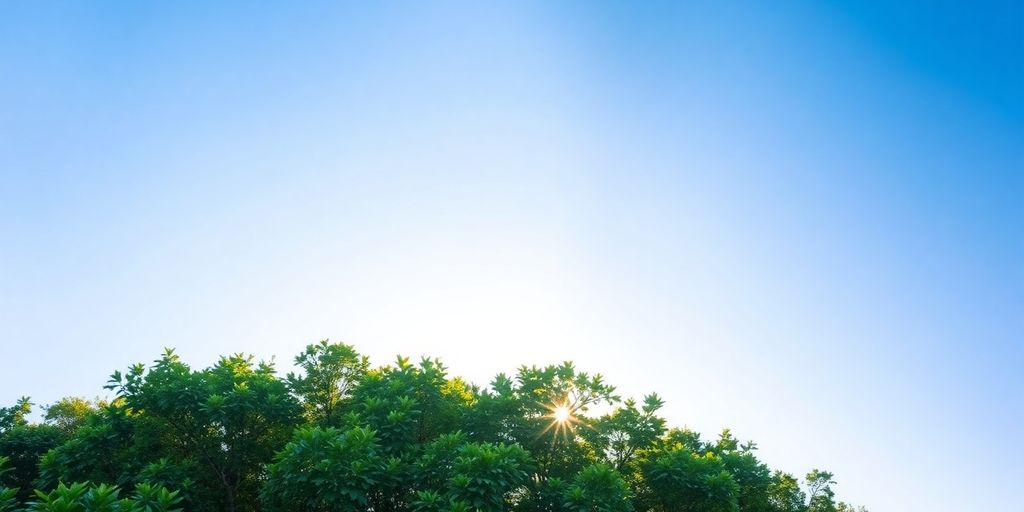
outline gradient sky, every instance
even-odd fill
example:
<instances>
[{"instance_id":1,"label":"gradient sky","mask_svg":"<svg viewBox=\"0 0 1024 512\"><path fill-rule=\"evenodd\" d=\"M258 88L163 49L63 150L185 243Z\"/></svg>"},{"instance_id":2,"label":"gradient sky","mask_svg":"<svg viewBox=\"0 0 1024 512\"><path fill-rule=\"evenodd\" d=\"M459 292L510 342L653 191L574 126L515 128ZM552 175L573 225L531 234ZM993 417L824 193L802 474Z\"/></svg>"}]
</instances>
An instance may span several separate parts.
<instances>
[{"instance_id":1,"label":"gradient sky","mask_svg":"<svg viewBox=\"0 0 1024 512\"><path fill-rule=\"evenodd\" d=\"M1019 506L1024 420L1024 5L1019 2L794 2L744 3L449 2L351 3L4 2L0 17L0 404L27 393L43 404L65 395L100 395L108 373L175 346L187 361L204 367L221 354L243 351L278 360L284 370L303 345L324 338L352 343L382 364L397 354L440 356L457 373L482 384L519 364L574 360L584 369L602 372L628 396L659 391L671 421L713 435L727 425L742 439L755 439L769 465L799 474L820 466L836 472L838 496L876 512L1006 510Z\"/></svg>"}]
</instances>

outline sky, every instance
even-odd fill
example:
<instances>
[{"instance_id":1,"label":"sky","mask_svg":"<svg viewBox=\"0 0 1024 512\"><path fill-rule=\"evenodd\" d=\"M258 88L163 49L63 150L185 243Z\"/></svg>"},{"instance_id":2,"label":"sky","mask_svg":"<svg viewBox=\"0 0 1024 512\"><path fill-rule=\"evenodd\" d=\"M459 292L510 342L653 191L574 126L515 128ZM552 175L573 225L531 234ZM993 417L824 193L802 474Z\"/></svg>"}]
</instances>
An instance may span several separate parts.
<instances>
[{"instance_id":1,"label":"sky","mask_svg":"<svg viewBox=\"0 0 1024 512\"><path fill-rule=\"evenodd\" d=\"M571 359L582 369L601 373L627 397L659 392L669 420L713 436L724 427L759 444L759 456L773 467L800 475L817 466L835 472L838 497L877 512L1007 510L1019 504L1024 424L1024 6L1018 2L443 2L52 2L5 2L0 16L0 404L28 395L42 405L68 395L97 396L111 371L156 358L169 345L199 368L235 351L275 359L283 371L304 345L325 338L350 343L382 365L398 354L438 356L456 373L484 386L495 373Z\"/></svg>"}]
</instances>

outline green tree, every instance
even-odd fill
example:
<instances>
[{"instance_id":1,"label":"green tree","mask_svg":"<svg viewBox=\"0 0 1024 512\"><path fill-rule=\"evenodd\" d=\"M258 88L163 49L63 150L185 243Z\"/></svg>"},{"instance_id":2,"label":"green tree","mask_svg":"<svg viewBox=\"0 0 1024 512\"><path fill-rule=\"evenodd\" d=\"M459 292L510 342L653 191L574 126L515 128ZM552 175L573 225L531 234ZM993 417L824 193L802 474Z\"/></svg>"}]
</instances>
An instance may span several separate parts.
<instances>
[{"instance_id":1,"label":"green tree","mask_svg":"<svg viewBox=\"0 0 1024 512\"><path fill-rule=\"evenodd\" d=\"M254 363L253 357L239 354L222 358L212 367L195 372L168 349L148 370L141 364L133 366L125 375L115 371L107 388L115 390L128 414L138 416L136 433L155 441L157 445L138 452L139 460L151 463L165 456L173 461L191 463L201 472L195 476L196 485L204 487L220 498L213 505L218 509L230 511L255 509L266 466L278 449L285 444L300 421L301 408L269 363Z\"/></svg>"},{"instance_id":2,"label":"green tree","mask_svg":"<svg viewBox=\"0 0 1024 512\"><path fill-rule=\"evenodd\" d=\"M413 478L422 479L412 509L419 511L439 511L465 507L469 510L484 512L498 512L508 509L513 492L524 487L531 473L531 461L528 453L517 445L465 442L452 446L460 441L460 435L439 438L416 465L420 469L433 468Z\"/></svg>"},{"instance_id":3,"label":"green tree","mask_svg":"<svg viewBox=\"0 0 1024 512\"><path fill-rule=\"evenodd\" d=\"M744 512L777 512L771 498L772 477L771 472L767 465L760 462L753 453L756 449L756 445L752 441L741 445L728 429L724 429L715 445L708 447L709 451L717 455L721 460L726 470L736 482L739 490L737 498L739 509Z\"/></svg>"},{"instance_id":4,"label":"green tree","mask_svg":"<svg viewBox=\"0 0 1024 512\"><path fill-rule=\"evenodd\" d=\"M341 409L350 397L352 391L369 369L369 360L357 352L349 345L322 340L318 343L308 345L304 351L295 358L295 364L303 370L301 374L289 373L286 379L291 390L301 400L307 416L312 423L324 426L338 426Z\"/></svg>"},{"instance_id":5,"label":"green tree","mask_svg":"<svg viewBox=\"0 0 1024 512\"><path fill-rule=\"evenodd\" d=\"M737 512L739 508L738 501L739 487L720 458L713 453L697 454L680 444L666 448L653 450L645 454L640 466L645 486L643 500L648 509L655 512Z\"/></svg>"},{"instance_id":6,"label":"green tree","mask_svg":"<svg viewBox=\"0 0 1024 512\"><path fill-rule=\"evenodd\" d=\"M424 357L419 364L413 364L406 358L399 357L394 364L369 371L352 394L353 408L346 420L348 425L365 425L374 429L380 436L384 449L393 454L400 453L406 449L409 444L424 445L442 434L454 432L461 429L468 410L474 400L473 389L459 378L448 378L447 370L438 360Z\"/></svg>"},{"instance_id":7,"label":"green tree","mask_svg":"<svg viewBox=\"0 0 1024 512\"><path fill-rule=\"evenodd\" d=\"M807 512L837 512L837 507L834 498L834 492L830 486L835 484L832 473L818 469L814 469L806 475L805 481L808 489L807 494L808 499Z\"/></svg>"},{"instance_id":8,"label":"green tree","mask_svg":"<svg viewBox=\"0 0 1024 512\"><path fill-rule=\"evenodd\" d=\"M12 487L13 483L10 475L13 470L9 466L9 458L5 456L0 456L0 512L13 512L17 508L19 503L17 498L19 487Z\"/></svg>"},{"instance_id":9,"label":"green tree","mask_svg":"<svg viewBox=\"0 0 1024 512\"><path fill-rule=\"evenodd\" d=\"M599 404L613 405L620 400L613 386L605 383L602 376L578 371L571 362L543 367L521 367L514 381L501 373L497 376L489 390L478 391L476 401L466 421L467 428L474 438L487 441L516 442L529 451L537 462L538 480L558 478L568 481L586 467L602 460L601 448L582 441L579 432L594 428L592 419L586 416L589 408ZM559 420L556 413L560 409L566 417Z\"/></svg>"},{"instance_id":10,"label":"green tree","mask_svg":"<svg viewBox=\"0 0 1024 512\"><path fill-rule=\"evenodd\" d=\"M98 401L94 402L88 400L80 397L66 397L51 405L45 407L44 421L48 424L52 425L69 435L73 433L77 428L85 423L86 419L90 414L94 414L102 403Z\"/></svg>"},{"instance_id":11,"label":"green tree","mask_svg":"<svg viewBox=\"0 0 1024 512\"><path fill-rule=\"evenodd\" d=\"M271 366L244 355L224 357L211 367L194 370L169 350L150 365L134 364L126 373L115 372L107 386L117 392L112 402L94 404L79 398L66 398L46 408L44 423L30 423L31 402L25 397L14 406L0 409L0 512L124 510L254 511L495 512L865 512L835 499L833 474L811 470L803 484L788 473L774 472L756 457L756 444L740 442L728 429L709 441L690 429L670 429L659 413L664 403L657 395L623 401L600 375L581 372L571 364L520 368L513 377L500 374L483 390L455 377L436 359L424 358L415 364L400 356L394 364L374 368L350 346L325 341L308 346L296 359L299 371L281 378ZM34 495L38 505L24 503Z\"/></svg>"},{"instance_id":12,"label":"green tree","mask_svg":"<svg viewBox=\"0 0 1024 512\"><path fill-rule=\"evenodd\" d=\"M8 407L0 408L0 433L18 426L22 426L27 424L26 418L31 412L33 404L31 402L29 397L23 396L17 401L15 405Z\"/></svg>"},{"instance_id":13,"label":"green tree","mask_svg":"<svg viewBox=\"0 0 1024 512\"><path fill-rule=\"evenodd\" d=\"M866 508L862 506L857 506L851 505L843 502L839 502L836 508L837 512L868 512Z\"/></svg>"},{"instance_id":14,"label":"green tree","mask_svg":"<svg viewBox=\"0 0 1024 512\"><path fill-rule=\"evenodd\" d=\"M67 442L47 452L40 460L39 475L36 486L45 490L53 489L62 481L67 482L86 481L129 486L135 483L135 475L142 469L151 453L159 451L155 444L159 441L139 427L141 417L124 406L123 400L117 400L100 409L84 421Z\"/></svg>"},{"instance_id":15,"label":"green tree","mask_svg":"<svg viewBox=\"0 0 1024 512\"><path fill-rule=\"evenodd\" d=\"M666 432L666 424L664 419L655 414L665 404L655 393L645 397L644 402L639 408L634 400L626 400L621 406L593 422L590 428L582 429L581 434L589 442L594 445L598 452L604 455L613 468L622 471L632 461L637 452L654 446Z\"/></svg>"},{"instance_id":16,"label":"green tree","mask_svg":"<svg viewBox=\"0 0 1024 512\"><path fill-rule=\"evenodd\" d=\"M267 511L327 511L350 512L370 510L371 496L384 484L389 459L382 449L375 432L368 428L356 427L344 431L334 428L315 427L299 429L267 469L267 482L262 491L262 500Z\"/></svg>"},{"instance_id":17,"label":"green tree","mask_svg":"<svg viewBox=\"0 0 1024 512\"><path fill-rule=\"evenodd\" d=\"M19 499L24 500L31 496L33 485L39 476L39 467L41 458L52 449L64 443L68 434L54 426L41 424L20 424L0 434L0 456L7 457L11 472L6 477L11 486L19 488Z\"/></svg>"},{"instance_id":18,"label":"green tree","mask_svg":"<svg viewBox=\"0 0 1024 512\"><path fill-rule=\"evenodd\" d=\"M805 493L801 490L799 482L794 476L780 471L775 471L772 475L768 493L773 510L780 512L800 512L804 510L805 506Z\"/></svg>"},{"instance_id":19,"label":"green tree","mask_svg":"<svg viewBox=\"0 0 1024 512\"><path fill-rule=\"evenodd\" d=\"M701 438L701 434L687 428L680 429L675 428L668 431L662 442L663 446L682 446L692 452L702 452L706 450L707 444Z\"/></svg>"},{"instance_id":20,"label":"green tree","mask_svg":"<svg viewBox=\"0 0 1024 512\"><path fill-rule=\"evenodd\" d=\"M609 465L602 463L589 466L579 473L564 492L566 510L573 512L630 512L634 509L631 501L632 493L622 475Z\"/></svg>"}]
</instances>

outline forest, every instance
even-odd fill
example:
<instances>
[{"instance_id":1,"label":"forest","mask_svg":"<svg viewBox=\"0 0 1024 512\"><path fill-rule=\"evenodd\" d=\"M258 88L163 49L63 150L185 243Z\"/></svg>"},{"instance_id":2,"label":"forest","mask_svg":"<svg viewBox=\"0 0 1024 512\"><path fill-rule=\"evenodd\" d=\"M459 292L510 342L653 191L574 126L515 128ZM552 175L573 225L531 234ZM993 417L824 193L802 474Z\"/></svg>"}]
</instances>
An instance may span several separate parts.
<instances>
[{"instance_id":1,"label":"forest","mask_svg":"<svg viewBox=\"0 0 1024 512\"><path fill-rule=\"evenodd\" d=\"M654 393L637 400L622 397L598 374L580 371L571 362L543 367L521 366L515 375L498 374L486 388L454 376L436 359L411 360L400 356L391 364L375 367L351 345L324 340L308 346L295 359L296 372L280 375L272 364L241 353L223 357L209 368L193 369L169 348L150 365L137 364L113 373L106 385L110 399L65 398L34 411L29 397L0 410L0 512L196 511L551 512L865 512L864 508L837 501L833 473L815 468L800 477L773 469L758 459L756 443L737 440L727 428L710 440L689 429L671 427L659 413L664 401Z\"/></svg>"}]
</instances>

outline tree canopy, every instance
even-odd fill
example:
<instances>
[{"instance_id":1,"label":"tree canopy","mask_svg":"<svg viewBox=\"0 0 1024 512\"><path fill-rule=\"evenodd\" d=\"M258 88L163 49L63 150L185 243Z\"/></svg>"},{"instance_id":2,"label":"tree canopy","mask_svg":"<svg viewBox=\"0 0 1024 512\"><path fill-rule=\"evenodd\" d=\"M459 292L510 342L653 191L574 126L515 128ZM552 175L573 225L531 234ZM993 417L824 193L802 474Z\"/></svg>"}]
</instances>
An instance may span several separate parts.
<instances>
[{"instance_id":1,"label":"tree canopy","mask_svg":"<svg viewBox=\"0 0 1024 512\"><path fill-rule=\"evenodd\" d=\"M206 511L543 512L843 512L864 510L835 500L833 473L814 468L802 479L771 468L757 458L755 443L742 443L727 429L710 442L691 430L671 428L659 413L665 402L656 394L624 400L601 375L580 371L570 362L542 367L521 366L514 376L500 374L485 388L451 375L440 361L426 357L415 363L401 356L391 364L375 367L351 346L326 340L310 345L295 358L296 371L280 377L273 364L240 354L223 357L210 367L194 370L169 349L150 365L138 364L114 373L105 387L115 394L109 402L69 397L45 408L42 422L29 422L33 405L28 397L0 410L0 511Z\"/></svg>"}]
</instances>

